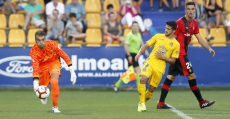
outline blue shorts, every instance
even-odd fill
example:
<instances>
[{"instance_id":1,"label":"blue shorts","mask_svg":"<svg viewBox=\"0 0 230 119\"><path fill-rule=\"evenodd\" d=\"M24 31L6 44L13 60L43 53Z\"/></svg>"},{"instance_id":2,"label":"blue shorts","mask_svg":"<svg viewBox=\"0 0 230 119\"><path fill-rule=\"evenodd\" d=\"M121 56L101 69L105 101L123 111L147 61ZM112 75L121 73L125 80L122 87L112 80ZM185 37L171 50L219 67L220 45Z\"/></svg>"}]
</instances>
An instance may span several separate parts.
<instances>
[{"instance_id":1,"label":"blue shorts","mask_svg":"<svg viewBox=\"0 0 230 119\"><path fill-rule=\"evenodd\" d=\"M198 23L199 27L203 24L206 23L203 19L202 21L201 21Z\"/></svg>"},{"instance_id":2,"label":"blue shorts","mask_svg":"<svg viewBox=\"0 0 230 119\"><path fill-rule=\"evenodd\" d=\"M216 16L213 16L208 18L209 22L215 22L216 24Z\"/></svg>"},{"instance_id":3,"label":"blue shorts","mask_svg":"<svg viewBox=\"0 0 230 119\"><path fill-rule=\"evenodd\" d=\"M19 10L23 10L25 9L21 6L19 5L17 6L21 9Z\"/></svg>"}]
</instances>

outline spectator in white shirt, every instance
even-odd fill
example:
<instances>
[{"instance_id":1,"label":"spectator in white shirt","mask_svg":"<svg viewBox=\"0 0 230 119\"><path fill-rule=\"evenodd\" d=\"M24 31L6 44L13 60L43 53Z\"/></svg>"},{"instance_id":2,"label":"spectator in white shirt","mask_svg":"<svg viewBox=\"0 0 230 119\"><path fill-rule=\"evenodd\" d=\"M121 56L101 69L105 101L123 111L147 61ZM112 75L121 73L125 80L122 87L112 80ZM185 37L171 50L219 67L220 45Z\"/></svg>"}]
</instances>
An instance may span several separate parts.
<instances>
[{"instance_id":1,"label":"spectator in white shirt","mask_svg":"<svg viewBox=\"0 0 230 119\"><path fill-rule=\"evenodd\" d=\"M51 21L49 20L52 19L53 15L53 10L57 9L59 12L59 16L58 17L61 21L63 19L64 15L65 7L63 3L59 2L59 0L52 0L52 1L46 4L46 8L47 22Z\"/></svg>"}]
</instances>

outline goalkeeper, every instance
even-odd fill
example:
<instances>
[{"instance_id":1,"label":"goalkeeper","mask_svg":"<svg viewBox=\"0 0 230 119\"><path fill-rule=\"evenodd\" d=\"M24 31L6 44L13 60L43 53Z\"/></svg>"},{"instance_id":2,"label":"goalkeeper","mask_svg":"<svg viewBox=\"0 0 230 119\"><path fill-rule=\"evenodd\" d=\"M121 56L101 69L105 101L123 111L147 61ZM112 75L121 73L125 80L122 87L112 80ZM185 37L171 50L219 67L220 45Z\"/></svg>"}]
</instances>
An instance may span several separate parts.
<instances>
[{"instance_id":1,"label":"goalkeeper","mask_svg":"<svg viewBox=\"0 0 230 119\"><path fill-rule=\"evenodd\" d=\"M35 41L36 43L32 48L30 52L31 59L33 70L33 82L34 90L35 92L39 85L43 85L48 86L50 83L52 88L51 93L52 97L53 107L52 106L53 113L60 113L57 106L58 102L59 94L59 89L58 80L61 75L60 70L61 72L61 68L60 57L63 58L66 63L69 67L69 68L71 75L71 80L72 84L75 84L77 78L75 73L73 69L72 68L72 64L70 59L66 53L53 41L45 39L45 35L46 35L44 31L37 31L35 34ZM42 104L46 104L47 103L47 99L41 99Z\"/></svg>"},{"instance_id":2,"label":"goalkeeper","mask_svg":"<svg viewBox=\"0 0 230 119\"><path fill-rule=\"evenodd\" d=\"M136 86L138 87L140 80L140 68L137 60L136 62L135 59L134 59L138 52L140 48L140 46L143 46L144 45L141 34L139 32L139 26L137 22L135 20L132 24L132 31L128 33L128 35L126 36L124 48L126 53L126 57L128 61L128 66L129 66L133 65L135 73L136 73ZM114 91L117 92L119 87L123 82L124 81L120 78L113 86ZM148 58L149 54L147 50L146 49L145 53ZM130 63L131 61L132 63L132 64Z\"/></svg>"}]
</instances>

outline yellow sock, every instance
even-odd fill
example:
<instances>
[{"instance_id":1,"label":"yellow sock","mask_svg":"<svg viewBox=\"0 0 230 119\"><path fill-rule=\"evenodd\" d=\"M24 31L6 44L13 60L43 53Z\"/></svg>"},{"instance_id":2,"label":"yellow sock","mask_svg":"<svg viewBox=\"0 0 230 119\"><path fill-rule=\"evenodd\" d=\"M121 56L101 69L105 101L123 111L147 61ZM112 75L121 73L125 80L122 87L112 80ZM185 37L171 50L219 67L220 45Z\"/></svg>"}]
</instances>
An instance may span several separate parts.
<instances>
[{"instance_id":1,"label":"yellow sock","mask_svg":"<svg viewBox=\"0 0 230 119\"><path fill-rule=\"evenodd\" d=\"M140 97L140 103L145 103L145 94L146 88L145 84L141 84L141 82L138 87L139 99Z\"/></svg>"},{"instance_id":2,"label":"yellow sock","mask_svg":"<svg viewBox=\"0 0 230 119\"><path fill-rule=\"evenodd\" d=\"M147 102L152 96L154 92L152 94L148 89L145 93L145 102Z\"/></svg>"}]
</instances>

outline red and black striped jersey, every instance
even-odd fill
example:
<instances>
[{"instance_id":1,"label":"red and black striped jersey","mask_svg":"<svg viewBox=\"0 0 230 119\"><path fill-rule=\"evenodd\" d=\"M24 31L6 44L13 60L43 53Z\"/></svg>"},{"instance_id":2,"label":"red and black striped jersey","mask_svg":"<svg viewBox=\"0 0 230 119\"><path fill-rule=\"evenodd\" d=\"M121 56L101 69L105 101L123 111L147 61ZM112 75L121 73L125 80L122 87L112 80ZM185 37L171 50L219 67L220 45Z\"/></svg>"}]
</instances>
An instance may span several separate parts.
<instances>
[{"instance_id":1,"label":"red and black striped jersey","mask_svg":"<svg viewBox=\"0 0 230 119\"><path fill-rule=\"evenodd\" d=\"M195 34L199 33L199 29L198 24L193 18L191 22L187 21L185 17L182 17L176 21L177 25L177 29L174 33L176 36L177 34L177 40L180 44L180 55L187 55L188 46L191 40L193 34Z\"/></svg>"}]
</instances>

